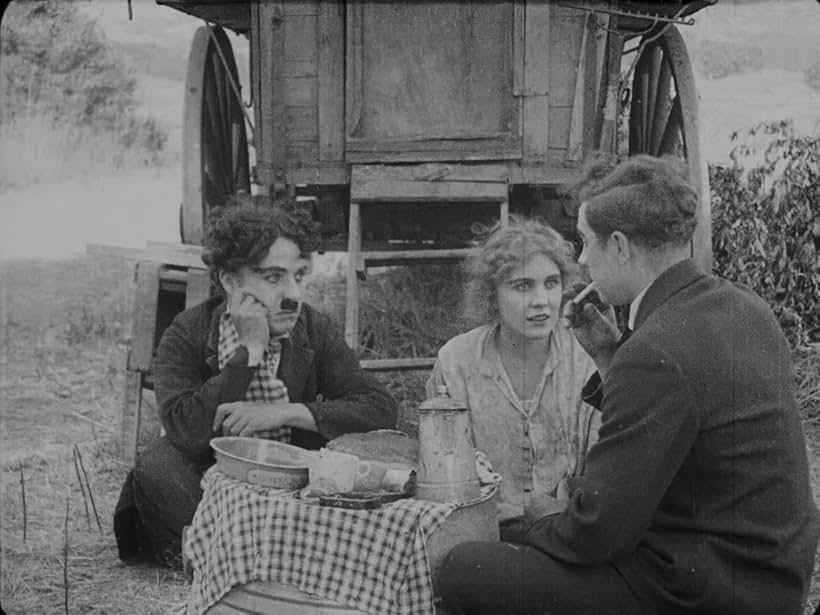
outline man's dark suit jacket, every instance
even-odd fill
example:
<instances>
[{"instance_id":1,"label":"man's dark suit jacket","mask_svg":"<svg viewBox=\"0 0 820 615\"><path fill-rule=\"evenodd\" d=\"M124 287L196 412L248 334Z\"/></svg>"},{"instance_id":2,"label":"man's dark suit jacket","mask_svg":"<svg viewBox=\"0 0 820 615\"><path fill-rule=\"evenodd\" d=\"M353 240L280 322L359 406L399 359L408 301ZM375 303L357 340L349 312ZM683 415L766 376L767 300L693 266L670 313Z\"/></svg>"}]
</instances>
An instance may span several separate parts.
<instances>
[{"instance_id":1,"label":"man's dark suit jacket","mask_svg":"<svg viewBox=\"0 0 820 615\"><path fill-rule=\"evenodd\" d=\"M372 376L361 369L354 353L340 337L328 317L304 304L291 336L282 341L282 352L277 376L286 384L291 402L302 402L309 408L318 428L318 433L293 428L292 443L309 449L318 449L327 441L348 432L359 432L396 427L397 403ZM213 436L212 424L218 404L243 400L255 369L247 367L247 352L242 346L221 372L218 367L219 320L225 309L224 300L214 297L179 314L164 333L158 349L156 364L156 391L161 422L171 443L190 458L210 456L209 442Z\"/></svg>"},{"instance_id":2,"label":"man's dark suit jacket","mask_svg":"<svg viewBox=\"0 0 820 615\"><path fill-rule=\"evenodd\" d=\"M523 541L562 561L585 567L613 563L651 613L797 615L808 590L818 538L818 512L810 492L806 450L797 408L789 348L771 309L750 290L701 272L690 260L668 269L650 286L638 310L634 334L615 352L603 387L602 424L598 443L590 449L584 475L570 480L571 500L565 513L544 518L531 527Z\"/></svg>"}]
</instances>

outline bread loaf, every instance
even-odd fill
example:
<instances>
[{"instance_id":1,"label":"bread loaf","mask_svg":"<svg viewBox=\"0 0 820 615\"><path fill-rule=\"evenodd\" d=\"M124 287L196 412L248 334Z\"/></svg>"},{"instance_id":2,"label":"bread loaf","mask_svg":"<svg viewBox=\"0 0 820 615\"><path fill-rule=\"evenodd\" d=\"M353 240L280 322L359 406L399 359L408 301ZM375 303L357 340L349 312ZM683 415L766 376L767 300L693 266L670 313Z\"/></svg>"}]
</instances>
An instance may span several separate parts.
<instances>
[{"instance_id":1,"label":"bread loaf","mask_svg":"<svg viewBox=\"0 0 820 615\"><path fill-rule=\"evenodd\" d=\"M325 448L333 451L353 454L364 460L378 461L389 464L400 464L414 468L417 464L418 450L418 441L397 430L377 430L369 432L345 434L328 442Z\"/></svg>"}]
</instances>

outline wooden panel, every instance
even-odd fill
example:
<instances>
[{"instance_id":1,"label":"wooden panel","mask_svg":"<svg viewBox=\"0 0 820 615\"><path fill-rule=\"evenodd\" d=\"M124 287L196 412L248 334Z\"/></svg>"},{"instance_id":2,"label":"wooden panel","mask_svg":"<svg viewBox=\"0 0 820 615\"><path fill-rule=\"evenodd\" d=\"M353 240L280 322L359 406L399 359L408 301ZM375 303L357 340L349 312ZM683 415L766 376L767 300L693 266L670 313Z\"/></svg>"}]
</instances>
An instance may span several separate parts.
<instances>
[{"instance_id":1,"label":"wooden panel","mask_svg":"<svg viewBox=\"0 0 820 615\"><path fill-rule=\"evenodd\" d=\"M428 164L395 166L373 165L358 165L353 168L352 175L356 180L375 179L383 179L387 177L391 179L409 181L442 181L489 182L503 182L507 180L507 165L499 164L467 165L461 164L442 164L430 163Z\"/></svg>"},{"instance_id":2,"label":"wooden panel","mask_svg":"<svg viewBox=\"0 0 820 615\"><path fill-rule=\"evenodd\" d=\"M404 201L491 201L495 202L507 199L507 185L503 183L483 183L438 181L434 182L408 181L390 179L382 180L369 179L351 184L351 200L365 201L370 200L385 200L392 197Z\"/></svg>"},{"instance_id":3,"label":"wooden panel","mask_svg":"<svg viewBox=\"0 0 820 615\"><path fill-rule=\"evenodd\" d=\"M578 60L582 30L586 12L557 5L553 5L551 14L550 35L550 104L560 106L571 106L574 97L576 72Z\"/></svg>"},{"instance_id":4,"label":"wooden panel","mask_svg":"<svg viewBox=\"0 0 820 615\"><path fill-rule=\"evenodd\" d=\"M312 164L318 161L318 143L315 141L288 141L286 148L286 158L289 166L296 167Z\"/></svg>"},{"instance_id":5,"label":"wooden panel","mask_svg":"<svg viewBox=\"0 0 820 615\"><path fill-rule=\"evenodd\" d=\"M263 44L262 53L270 53L268 57L262 59L261 63L262 71L261 76L263 92L268 91L267 99L271 115L269 119L272 123L271 135L274 142L266 146L266 154L270 151L274 174L274 184L282 183L285 176L284 172L287 162L285 114L286 98L287 94L283 69L284 65L285 32L282 16L284 2L280 1L260 3ZM265 105L264 99L259 103Z\"/></svg>"},{"instance_id":6,"label":"wooden panel","mask_svg":"<svg viewBox=\"0 0 820 615\"><path fill-rule=\"evenodd\" d=\"M383 2L367 4L365 10L357 3L348 7L347 121L346 126L348 152L374 151L397 152L450 149L457 160L469 154L488 158L480 153L489 145L511 151L520 146L518 105L513 96L513 5L504 3L456 3L443 1L429 3ZM498 135L506 136L498 143L488 143ZM399 146L405 142L412 142L406 147Z\"/></svg>"},{"instance_id":7,"label":"wooden panel","mask_svg":"<svg viewBox=\"0 0 820 615\"><path fill-rule=\"evenodd\" d=\"M549 136L549 148L561 148L566 149L569 141L569 135L572 111L572 106L551 106L549 112L549 121L551 129Z\"/></svg>"},{"instance_id":8,"label":"wooden panel","mask_svg":"<svg viewBox=\"0 0 820 615\"><path fill-rule=\"evenodd\" d=\"M120 430L120 449L121 457L127 466L132 467L136 458L140 427L142 404L142 394L144 375L138 371L126 370L124 391Z\"/></svg>"},{"instance_id":9,"label":"wooden panel","mask_svg":"<svg viewBox=\"0 0 820 615\"><path fill-rule=\"evenodd\" d=\"M284 62L284 67L283 69L285 78L314 77L318 74L318 67L316 61L297 61L289 60Z\"/></svg>"},{"instance_id":10,"label":"wooden panel","mask_svg":"<svg viewBox=\"0 0 820 615\"><path fill-rule=\"evenodd\" d=\"M285 27L284 55L285 61L315 61L317 49L317 29L316 14L312 15L295 15L287 16L284 21Z\"/></svg>"},{"instance_id":11,"label":"wooden panel","mask_svg":"<svg viewBox=\"0 0 820 615\"><path fill-rule=\"evenodd\" d=\"M529 1L526 6L525 47L523 115L524 159L542 159L546 157L549 134L549 103L550 53L550 12L552 7L550 3Z\"/></svg>"},{"instance_id":12,"label":"wooden panel","mask_svg":"<svg viewBox=\"0 0 820 615\"><path fill-rule=\"evenodd\" d=\"M318 9L318 0L289 0L284 4L283 11L284 16L295 16L299 15L304 16L311 15L316 16Z\"/></svg>"},{"instance_id":13,"label":"wooden panel","mask_svg":"<svg viewBox=\"0 0 820 615\"><path fill-rule=\"evenodd\" d=\"M284 124L284 85L283 54L284 40L281 24L282 2L255 3L251 3L252 22L252 55L255 59L255 85L254 98L257 115L256 131L257 177L265 192L271 186L284 178L284 168L286 160Z\"/></svg>"},{"instance_id":14,"label":"wooden panel","mask_svg":"<svg viewBox=\"0 0 820 615\"><path fill-rule=\"evenodd\" d=\"M136 274L136 287L134 295L134 308L131 340L127 366L130 370L147 372L151 369L153 361L153 344L155 339L161 264L156 262L144 262L137 263Z\"/></svg>"},{"instance_id":15,"label":"wooden panel","mask_svg":"<svg viewBox=\"0 0 820 615\"><path fill-rule=\"evenodd\" d=\"M295 77L283 79L284 91L282 99L284 106L315 106L316 102L316 77Z\"/></svg>"},{"instance_id":16,"label":"wooden panel","mask_svg":"<svg viewBox=\"0 0 820 615\"><path fill-rule=\"evenodd\" d=\"M318 137L317 118L317 111L315 106L287 106L285 114L288 138L288 141L316 141Z\"/></svg>"},{"instance_id":17,"label":"wooden panel","mask_svg":"<svg viewBox=\"0 0 820 615\"><path fill-rule=\"evenodd\" d=\"M442 149L438 151L431 149L424 149L401 151L378 151L366 152L346 151L346 159L347 163L367 163L390 162L401 163L412 162L451 161L481 161L490 160L521 159L520 151L506 146L502 147L477 147L473 152L461 150L457 151L445 144L441 144Z\"/></svg>"},{"instance_id":18,"label":"wooden panel","mask_svg":"<svg viewBox=\"0 0 820 615\"><path fill-rule=\"evenodd\" d=\"M525 0L515 0L513 7L514 12L513 21L513 27L514 31L513 40L513 92L514 96L522 96L525 85L524 73L525 51L524 43L525 29L525 8L524 4Z\"/></svg>"},{"instance_id":19,"label":"wooden panel","mask_svg":"<svg viewBox=\"0 0 820 615\"><path fill-rule=\"evenodd\" d=\"M342 161L331 163L317 161L309 166L288 168L286 180L288 184L311 184L315 185L328 184L345 184L349 182L349 171L347 165Z\"/></svg>"},{"instance_id":20,"label":"wooden panel","mask_svg":"<svg viewBox=\"0 0 820 615\"><path fill-rule=\"evenodd\" d=\"M344 156L344 60L345 53L344 42L344 6L341 0L322 0L319 6L318 23L318 107L319 159L324 160L342 160Z\"/></svg>"},{"instance_id":21,"label":"wooden panel","mask_svg":"<svg viewBox=\"0 0 820 615\"><path fill-rule=\"evenodd\" d=\"M591 97L587 95L588 78L587 63L589 43L589 15L585 22L582 32L575 78L575 85L567 148L567 161L576 162L581 159L584 139L585 113L587 103Z\"/></svg>"}]
</instances>

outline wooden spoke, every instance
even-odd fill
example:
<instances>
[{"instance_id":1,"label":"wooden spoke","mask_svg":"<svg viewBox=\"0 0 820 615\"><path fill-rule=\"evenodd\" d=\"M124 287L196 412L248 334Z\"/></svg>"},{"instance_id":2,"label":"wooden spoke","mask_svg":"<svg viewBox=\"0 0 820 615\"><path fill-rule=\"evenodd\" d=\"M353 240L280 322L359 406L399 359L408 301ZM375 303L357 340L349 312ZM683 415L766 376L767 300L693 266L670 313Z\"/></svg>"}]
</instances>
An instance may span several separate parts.
<instances>
[{"instance_id":1,"label":"wooden spoke","mask_svg":"<svg viewBox=\"0 0 820 615\"><path fill-rule=\"evenodd\" d=\"M238 99L231 85L231 79L238 84L238 75L230 42L222 28L203 26L195 33L189 57L186 82L183 130L183 200L180 213L180 232L183 243L201 244L210 210L222 206L229 197L240 192L248 192L250 187L247 136L242 101Z\"/></svg>"},{"instance_id":2,"label":"wooden spoke","mask_svg":"<svg viewBox=\"0 0 820 615\"><path fill-rule=\"evenodd\" d=\"M647 43L636 62L631 87L631 97L629 105L629 155L645 153L656 156L673 155L684 161L693 182L700 190L699 209L697 213L697 225L693 242L693 254L707 271L711 269L711 221L707 166L700 150L698 115L698 101L690 59L681 35L672 25L660 37Z\"/></svg>"}]
</instances>

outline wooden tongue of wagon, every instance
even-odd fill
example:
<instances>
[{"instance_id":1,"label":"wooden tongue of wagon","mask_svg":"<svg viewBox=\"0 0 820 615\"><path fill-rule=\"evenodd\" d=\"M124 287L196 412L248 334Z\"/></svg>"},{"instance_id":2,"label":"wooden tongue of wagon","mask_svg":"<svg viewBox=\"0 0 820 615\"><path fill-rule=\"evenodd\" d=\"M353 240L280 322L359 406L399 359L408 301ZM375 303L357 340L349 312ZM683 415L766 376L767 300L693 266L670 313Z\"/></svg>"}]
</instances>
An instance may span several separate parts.
<instances>
[{"instance_id":1,"label":"wooden tongue of wagon","mask_svg":"<svg viewBox=\"0 0 820 615\"><path fill-rule=\"evenodd\" d=\"M676 155L684 159L702 192L692 253L707 270L711 265L708 177L698 138L697 99L691 64L677 25L691 23L691 15L714 0L656 2L511 0L493 3L314 0L156 1L204 20L192 43L185 86L182 202L179 220L183 246L162 252L140 268L133 348L128 361L130 393L124 424L127 451L136 449L139 411L128 410L150 382L153 353L161 332L176 312L210 292L197 256L208 214L236 192L287 193L313 198L304 201L322 225L324 249L348 251L345 338L354 349L358 344L358 284L368 267L458 259L469 251L471 223L506 219L510 211L537 215L572 237L575 223L558 188L578 178L583 159L594 150ZM244 102L228 30L248 38L250 50L250 106ZM431 357L362 362L370 369L428 368Z\"/></svg>"}]
</instances>

